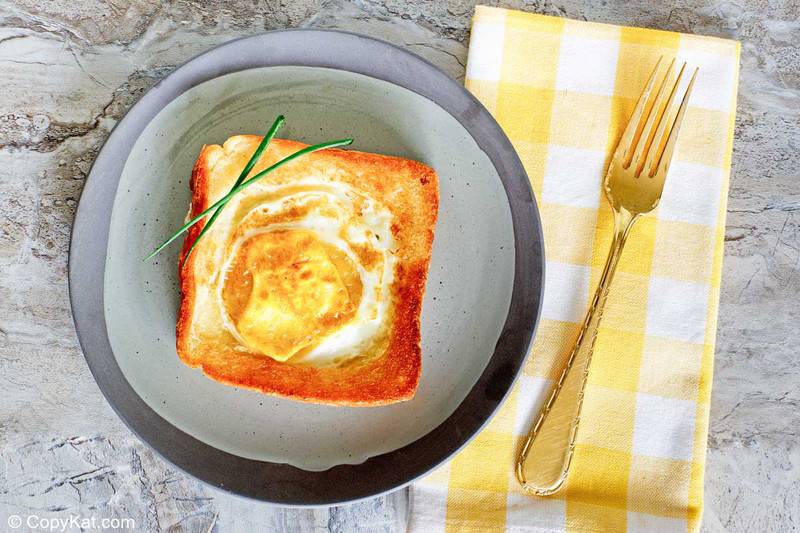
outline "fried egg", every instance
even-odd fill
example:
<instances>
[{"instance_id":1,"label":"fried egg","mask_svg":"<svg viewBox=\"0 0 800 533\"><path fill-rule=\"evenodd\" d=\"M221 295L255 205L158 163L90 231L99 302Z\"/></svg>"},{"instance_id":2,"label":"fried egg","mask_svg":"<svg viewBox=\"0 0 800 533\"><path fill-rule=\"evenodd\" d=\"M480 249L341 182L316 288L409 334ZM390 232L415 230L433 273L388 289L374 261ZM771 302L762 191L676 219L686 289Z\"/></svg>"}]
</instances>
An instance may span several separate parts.
<instances>
[{"instance_id":1,"label":"fried egg","mask_svg":"<svg viewBox=\"0 0 800 533\"><path fill-rule=\"evenodd\" d=\"M227 250L218 287L222 315L227 329L242 346L281 361L315 365L338 364L364 353L385 334L394 266L393 239L391 231L391 212L384 206L347 185L309 176L298 179L296 184L263 188L256 198L249 198L234 238Z\"/></svg>"}]
</instances>

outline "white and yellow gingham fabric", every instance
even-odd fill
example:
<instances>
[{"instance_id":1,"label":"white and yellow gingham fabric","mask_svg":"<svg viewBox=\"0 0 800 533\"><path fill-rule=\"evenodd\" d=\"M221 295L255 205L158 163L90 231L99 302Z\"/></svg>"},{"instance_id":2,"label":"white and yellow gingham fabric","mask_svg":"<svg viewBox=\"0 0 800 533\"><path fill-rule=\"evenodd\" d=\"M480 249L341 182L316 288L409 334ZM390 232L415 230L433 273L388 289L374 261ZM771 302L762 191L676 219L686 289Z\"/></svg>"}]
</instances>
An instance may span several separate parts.
<instances>
[{"instance_id":1,"label":"white and yellow gingham fabric","mask_svg":"<svg viewBox=\"0 0 800 533\"><path fill-rule=\"evenodd\" d=\"M479 6L473 20L466 85L496 117L513 143L527 170L542 215L547 265L542 317L531 355L519 381L501 411L475 439L448 464L412 487L411 531L561 531L668 532L697 531L700 522L710 394L738 72L738 42L652 30L589 23ZM616 274L595 349L571 473L564 491L547 499L524 495L513 476L514 458L522 439L556 374L556 360L570 350L598 279L612 238L612 213L601 191L601 180L612 150L656 61L662 54L700 67L659 209L640 220L633 229Z\"/></svg>"}]
</instances>

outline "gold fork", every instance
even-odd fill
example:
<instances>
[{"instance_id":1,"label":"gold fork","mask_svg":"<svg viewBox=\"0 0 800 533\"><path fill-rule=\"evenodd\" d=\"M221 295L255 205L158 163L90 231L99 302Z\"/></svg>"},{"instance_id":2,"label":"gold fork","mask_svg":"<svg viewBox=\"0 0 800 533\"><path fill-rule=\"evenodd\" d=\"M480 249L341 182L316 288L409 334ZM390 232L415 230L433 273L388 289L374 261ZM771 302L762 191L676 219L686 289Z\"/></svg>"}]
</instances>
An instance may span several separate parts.
<instances>
[{"instance_id":1,"label":"gold fork","mask_svg":"<svg viewBox=\"0 0 800 533\"><path fill-rule=\"evenodd\" d=\"M575 345L564 366L559 378L531 428L517 458L516 477L526 491L539 496L551 495L562 487L568 475L580 419L582 402L595 340L612 280L629 232L639 216L652 210L658 205L681 124L698 70L694 72L681 98L677 110L672 109L685 68L685 62L675 77L673 60L662 74L661 59L656 64L613 155L602 186L614 213L614 234L610 250L595 293ZM655 98L650 97L658 84ZM530 456L531 464L525 464Z\"/></svg>"}]
</instances>

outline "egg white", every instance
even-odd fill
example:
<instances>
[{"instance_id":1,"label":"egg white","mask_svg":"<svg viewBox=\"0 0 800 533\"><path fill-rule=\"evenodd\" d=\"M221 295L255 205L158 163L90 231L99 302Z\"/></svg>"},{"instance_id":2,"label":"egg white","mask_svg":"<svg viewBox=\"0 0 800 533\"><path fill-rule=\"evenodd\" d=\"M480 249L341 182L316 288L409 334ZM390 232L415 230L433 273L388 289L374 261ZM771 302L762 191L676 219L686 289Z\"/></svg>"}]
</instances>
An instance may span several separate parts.
<instances>
[{"instance_id":1,"label":"egg white","mask_svg":"<svg viewBox=\"0 0 800 533\"><path fill-rule=\"evenodd\" d=\"M394 252L395 244L391 229L392 214L385 206L348 185L309 176L295 181L289 185L268 185L259 187L259 193L274 199L257 204L244 214L239 223L245 226L251 218L267 212L271 215L279 214L292 206L299 206L321 199L325 199L325 214L318 208L311 208L303 218L286 223L256 225L237 238L226 250L217 286L218 303L225 328L242 345L238 349L246 350L246 344L224 306L222 292L226 276L241 244L260 233L282 230L301 229L313 232L319 239L341 250L355 265L363 287L361 300L353 318L341 327L318 340L315 347L305 354L293 357L289 362L321 366L341 363L363 354L364 349L384 330L388 319L391 296L390 291L394 276L395 258ZM366 245L383 256L377 268L365 268L352 248L353 244L361 246ZM361 215L353 218L353 214L359 211ZM296 189L284 195L280 192ZM305 189L297 192L298 185Z\"/></svg>"}]
</instances>

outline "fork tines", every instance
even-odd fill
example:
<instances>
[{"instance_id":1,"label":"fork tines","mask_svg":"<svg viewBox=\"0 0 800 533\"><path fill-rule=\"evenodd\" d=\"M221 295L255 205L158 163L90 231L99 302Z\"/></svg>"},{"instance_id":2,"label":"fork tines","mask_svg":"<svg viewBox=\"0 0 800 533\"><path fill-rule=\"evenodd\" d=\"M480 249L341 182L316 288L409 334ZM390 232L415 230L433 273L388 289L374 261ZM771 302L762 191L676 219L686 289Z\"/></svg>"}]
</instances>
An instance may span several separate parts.
<instances>
[{"instance_id":1,"label":"fork tines","mask_svg":"<svg viewBox=\"0 0 800 533\"><path fill-rule=\"evenodd\" d=\"M649 177L655 176L662 167L665 171L671 159L677 137L686 109L689 97L699 69L696 67L688 84L682 91L677 109L673 105L680 92L679 89L686 67L685 61L675 76L675 59L672 59L664 72L662 67L663 57L657 63L635 108L616 150L615 157L621 157L625 168L635 165L635 176L639 178L644 172ZM651 97L656 88L655 98Z\"/></svg>"}]
</instances>

